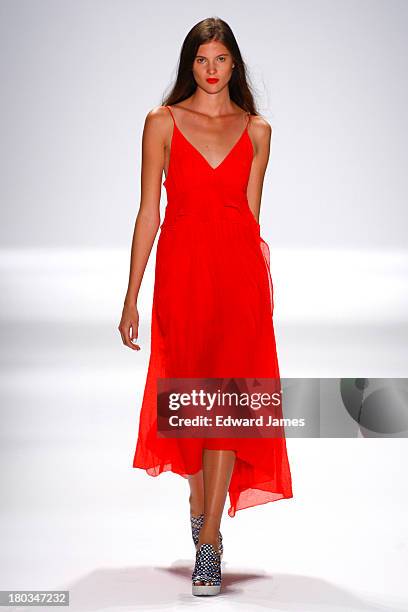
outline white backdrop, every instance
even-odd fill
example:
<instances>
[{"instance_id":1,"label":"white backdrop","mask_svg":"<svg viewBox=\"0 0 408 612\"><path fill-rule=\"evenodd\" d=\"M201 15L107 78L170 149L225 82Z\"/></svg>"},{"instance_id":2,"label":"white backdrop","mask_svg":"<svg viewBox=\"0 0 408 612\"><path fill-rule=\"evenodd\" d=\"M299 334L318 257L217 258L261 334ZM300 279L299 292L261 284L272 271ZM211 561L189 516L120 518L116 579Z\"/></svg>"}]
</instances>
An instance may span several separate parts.
<instances>
[{"instance_id":1,"label":"white backdrop","mask_svg":"<svg viewBox=\"0 0 408 612\"><path fill-rule=\"evenodd\" d=\"M139 205L141 138L145 114L159 103L174 78L181 44L190 27L205 17L216 15L226 20L234 30L258 98L260 111L273 127L271 157L265 184L261 221L275 246L372 247L406 247L408 90L406 75L408 68L407 39L408 3L402 0L254 2L209 2L197 5L188 2L80 1L43 0L1 1L0 8L2 111L0 115L2 174L1 198L4 204L0 238L5 246L71 246L128 247L134 218Z\"/></svg>"}]
</instances>

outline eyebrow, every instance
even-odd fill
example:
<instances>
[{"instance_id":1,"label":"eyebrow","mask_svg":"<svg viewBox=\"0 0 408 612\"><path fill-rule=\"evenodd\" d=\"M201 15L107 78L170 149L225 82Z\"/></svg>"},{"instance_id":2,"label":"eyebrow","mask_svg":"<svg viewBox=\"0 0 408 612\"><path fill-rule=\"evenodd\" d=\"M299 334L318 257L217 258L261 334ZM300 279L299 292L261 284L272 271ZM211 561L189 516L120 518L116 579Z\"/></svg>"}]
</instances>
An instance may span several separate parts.
<instances>
[{"instance_id":1,"label":"eyebrow","mask_svg":"<svg viewBox=\"0 0 408 612\"><path fill-rule=\"evenodd\" d=\"M216 56L217 57L221 56L225 56L230 55L227 51L226 53L221 53ZM207 56L199 54L198 54L194 57L202 57L207 59Z\"/></svg>"}]
</instances>

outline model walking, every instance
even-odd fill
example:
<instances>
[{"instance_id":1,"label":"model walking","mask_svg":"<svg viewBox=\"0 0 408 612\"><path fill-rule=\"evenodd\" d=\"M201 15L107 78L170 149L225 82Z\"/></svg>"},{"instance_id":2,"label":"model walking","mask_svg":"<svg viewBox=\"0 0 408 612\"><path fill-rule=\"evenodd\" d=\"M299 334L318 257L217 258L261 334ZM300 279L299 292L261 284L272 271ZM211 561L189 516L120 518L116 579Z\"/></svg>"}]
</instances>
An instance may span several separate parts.
<instances>
[{"instance_id":1,"label":"model walking","mask_svg":"<svg viewBox=\"0 0 408 612\"><path fill-rule=\"evenodd\" d=\"M217 18L208 18L193 27L182 46L176 83L162 106L154 108L147 115L143 134L141 201L133 238L129 284L119 327L124 345L137 351L139 316L137 298L143 274L157 231L161 229L157 246L151 329L151 352L139 422L139 428L133 466L155 476L170 470L188 479L191 529L196 551L192 580L194 595L217 594L221 586L221 557L223 546L220 524L227 494L230 500L229 517L244 508L292 497L291 477L284 437L266 438L157 438L157 378L279 377L273 322L273 295L268 246L260 235L259 215L264 176L270 153L271 126L256 111L240 51L229 25ZM160 227L159 205L163 170L167 199L164 221Z\"/></svg>"}]
</instances>

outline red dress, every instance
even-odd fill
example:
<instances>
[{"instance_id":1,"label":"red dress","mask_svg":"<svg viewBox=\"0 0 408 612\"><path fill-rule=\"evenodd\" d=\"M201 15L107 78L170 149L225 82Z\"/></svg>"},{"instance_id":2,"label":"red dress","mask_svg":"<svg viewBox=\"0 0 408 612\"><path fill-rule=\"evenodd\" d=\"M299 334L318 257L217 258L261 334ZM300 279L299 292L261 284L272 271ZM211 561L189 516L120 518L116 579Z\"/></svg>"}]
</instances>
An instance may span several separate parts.
<instances>
[{"instance_id":1,"label":"red dress","mask_svg":"<svg viewBox=\"0 0 408 612\"><path fill-rule=\"evenodd\" d=\"M253 146L248 130L249 116L244 130L221 163L214 168L183 134L177 125L171 108L167 106L174 123L168 172L164 183L167 193L167 205L157 245L151 328L151 351L139 422L139 427L133 467L144 469L152 477L169 470L185 477L202 469L202 448L236 450L236 458L229 488L229 516L233 517L237 510L286 498L293 497L291 476L284 437L266 438L161 438L156 436L157 416L156 377L188 378L223 377L279 377L273 322L273 289L270 272L269 247L260 235L260 227L249 208L246 192L253 156Z\"/></svg>"}]
</instances>

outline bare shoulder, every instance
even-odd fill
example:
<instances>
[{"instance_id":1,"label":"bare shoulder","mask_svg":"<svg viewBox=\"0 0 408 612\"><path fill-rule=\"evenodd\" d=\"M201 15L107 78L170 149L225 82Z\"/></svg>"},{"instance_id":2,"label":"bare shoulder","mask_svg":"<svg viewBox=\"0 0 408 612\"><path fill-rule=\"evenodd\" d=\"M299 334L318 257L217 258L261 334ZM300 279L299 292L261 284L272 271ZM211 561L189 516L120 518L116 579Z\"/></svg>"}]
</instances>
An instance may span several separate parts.
<instances>
[{"instance_id":1,"label":"bare shoulder","mask_svg":"<svg viewBox=\"0 0 408 612\"><path fill-rule=\"evenodd\" d=\"M167 110L165 106L157 106L149 110L145 118L144 129L150 133L158 134L164 141L168 135L169 128L172 122L169 111Z\"/></svg>"},{"instance_id":2,"label":"bare shoulder","mask_svg":"<svg viewBox=\"0 0 408 612\"><path fill-rule=\"evenodd\" d=\"M249 132L254 146L256 156L268 157L269 153L272 133L272 128L268 121L262 115L251 115Z\"/></svg>"},{"instance_id":3,"label":"bare shoulder","mask_svg":"<svg viewBox=\"0 0 408 612\"><path fill-rule=\"evenodd\" d=\"M160 122L161 119L165 117L169 117L170 114L168 109L164 106L155 106L157 107L153 107L150 111L149 110L146 116L146 120L151 121L156 121Z\"/></svg>"},{"instance_id":4,"label":"bare shoulder","mask_svg":"<svg viewBox=\"0 0 408 612\"><path fill-rule=\"evenodd\" d=\"M272 132L272 127L266 119L261 115L252 115L250 122L251 126L251 130L254 136L261 141L266 141L271 138Z\"/></svg>"}]
</instances>

